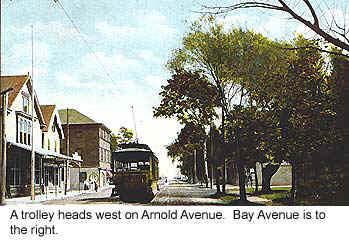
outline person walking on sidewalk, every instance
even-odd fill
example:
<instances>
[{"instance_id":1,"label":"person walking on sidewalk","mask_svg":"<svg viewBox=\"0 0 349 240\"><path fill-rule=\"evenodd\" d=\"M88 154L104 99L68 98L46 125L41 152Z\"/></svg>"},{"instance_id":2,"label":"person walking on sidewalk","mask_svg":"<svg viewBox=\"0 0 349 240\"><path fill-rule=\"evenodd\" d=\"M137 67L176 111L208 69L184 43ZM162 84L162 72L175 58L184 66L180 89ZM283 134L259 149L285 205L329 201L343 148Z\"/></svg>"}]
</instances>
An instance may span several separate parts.
<instances>
[{"instance_id":1,"label":"person walking on sidewalk","mask_svg":"<svg viewBox=\"0 0 349 240\"><path fill-rule=\"evenodd\" d=\"M96 180L94 180L94 186L96 193L98 190L98 185Z\"/></svg>"}]
</instances>

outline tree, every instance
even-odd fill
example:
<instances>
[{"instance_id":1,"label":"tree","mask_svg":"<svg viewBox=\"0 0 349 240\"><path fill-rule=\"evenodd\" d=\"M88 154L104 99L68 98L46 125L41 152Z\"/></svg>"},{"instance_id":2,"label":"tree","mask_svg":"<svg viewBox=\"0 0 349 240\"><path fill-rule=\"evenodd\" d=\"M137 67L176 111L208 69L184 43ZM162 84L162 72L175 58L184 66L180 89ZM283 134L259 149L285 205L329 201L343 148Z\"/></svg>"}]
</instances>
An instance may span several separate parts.
<instances>
[{"instance_id":1,"label":"tree","mask_svg":"<svg viewBox=\"0 0 349 240\"><path fill-rule=\"evenodd\" d=\"M182 174L183 174L189 177L193 180L194 174L196 174L200 181L207 181L204 159L203 157L205 148L204 144L207 137L205 131L205 129L201 126L195 125L192 123L187 123L181 130L174 142L167 146L168 154L171 158L180 162L181 164L180 166ZM197 152L197 162L194 161L194 150L198 151ZM197 172L193 172L196 166Z\"/></svg>"},{"instance_id":2,"label":"tree","mask_svg":"<svg viewBox=\"0 0 349 240\"><path fill-rule=\"evenodd\" d=\"M162 91L160 92L161 100L160 106L154 108L154 117L168 117L166 118L174 117L182 124L192 123L195 125L208 125L210 122L216 115L214 108L219 105L219 100L217 91L214 85L211 84L205 76L198 71L185 70L181 69L174 69L172 77L167 81L167 85L161 87Z\"/></svg>"},{"instance_id":3,"label":"tree","mask_svg":"<svg viewBox=\"0 0 349 240\"><path fill-rule=\"evenodd\" d=\"M175 158L181 155L180 160L184 162L189 159L188 156L192 156L194 151L197 151L198 161L198 167L194 168L199 172L198 176L202 176L203 180L207 181L207 175L203 176L205 173L205 166L203 157L204 153L203 143L206 136L201 131L216 117L215 107L219 105L219 100L217 90L200 71L185 70L180 68L174 68L172 76L167 82L167 85L163 86L160 94L162 98L160 106L154 108L154 117L175 117L180 123L186 125L182 130L191 129L199 129L202 134L201 137L194 139L190 142L176 141L168 147L169 155ZM180 149L187 152L190 148L190 152L183 155L177 151L177 145L182 145ZM180 165L185 168L191 165L187 164ZM184 147L187 143L191 147ZM181 132L180 137L185 132ZM200 171L201 167L204 170Z\"/></svg>"},{"instance_id":4,"label":"tree","mask_svg":"<svg viewBox=\"0 0 349 240\"><path fill-rule=\"evenodd\" d=\"M110 139L111 151L113 152L119 149L118 145L124 143L129 143L134 141L134 134L132 130L128 129L125 127L120 127L120 128L117 134L111 133L111 141Z\"/></svg>"},{"instance_id":5,"label":"tree","mask_svg":"<svg viewBox=\"0 0 349 240\"><path fill-rule=\"evenodd\" d=\"M256 34L251 31L245 31L241 29L235 29L230 32L225 32L222 25L217 24L214 18L203 18L199 21L194 23L188 33L183 39L183 46L179 49L175 50L172 57L168 63L168 67L171 72L177 69L189 69L199 71L203 74L218 91L219 95L220 104L228 121L234 124L236 119L233 113L233 109L239 109L248 103L250 94L249 90L250 86L257 83L261 79L267 81L276 76L275 73L286 72L288 66L284 63L287 58L284 54L280 54L280 47L286 44L273 42L264 37L260 34ZM236 162L239 175L240 195L241 200L246 201L244 162L241 153L240 139L241 127L235 124L235 128Z\"/></svg>"},{"instance_id":6,"label":"tree","mask_svg":"<svg viewBox=\"0 0 349 240\"><path fill-rule=\"evenodd\" d=\"M234 11L240 9L257 8L262 9L267 9L284 12L291 16L294 19L303 24L307 27L312 30L328 42L338 47L343 50L349 51L349 39L347 35L348 31L345 21L341 24L337 18L332 14L331 19L325 19L324 21L327 25L321 24L319 18L324 15L320 8L316 9L314 5L308 0L292 1L292 4L288 3L284 0L273 0L268 2L256 1L239 1L238 3L234 3L229 6L224 7L222 6L204 6L204 8L208 10L208 13L215 14L220 14L229 12ZM305 13L297 13L297 9L301 3L308 10L311 16L312 20L306 19Z\"/></svg>"}]
</instances>

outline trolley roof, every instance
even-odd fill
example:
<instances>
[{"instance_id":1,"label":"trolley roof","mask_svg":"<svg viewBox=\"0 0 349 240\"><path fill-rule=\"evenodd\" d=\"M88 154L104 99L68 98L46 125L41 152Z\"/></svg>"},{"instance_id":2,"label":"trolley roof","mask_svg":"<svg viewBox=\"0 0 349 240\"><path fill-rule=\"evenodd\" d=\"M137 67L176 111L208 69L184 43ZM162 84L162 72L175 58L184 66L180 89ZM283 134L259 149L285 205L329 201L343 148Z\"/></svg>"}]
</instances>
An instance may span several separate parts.
<instances>
[{"instance_id":1,"label":"trolley roof","mask_svg":"<svg viewBox=\"0 0 349 240\"><path fill-rule=\"evenodd\" d=\"M149 161L149 157L152 156L156 157L155 156L151 150L135 148L130 148L126 149L122 149L112 153L113 160L115 160L119 162L128 162Z\"/></svg>"}]
</instances>

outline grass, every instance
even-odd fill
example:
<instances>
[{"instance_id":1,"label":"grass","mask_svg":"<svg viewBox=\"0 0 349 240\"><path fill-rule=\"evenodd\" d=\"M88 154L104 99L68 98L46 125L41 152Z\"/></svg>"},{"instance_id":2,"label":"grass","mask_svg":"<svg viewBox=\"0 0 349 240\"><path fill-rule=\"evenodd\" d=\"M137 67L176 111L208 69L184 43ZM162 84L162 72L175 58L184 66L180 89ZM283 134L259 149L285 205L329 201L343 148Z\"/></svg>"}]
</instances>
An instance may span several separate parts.
<instances>
[{"instance_id":1,"label":"grass","mask_svg":"<svg viewBox=\"0 0 349 240\"><path fill-rule=\"evenodd\" d=\"M236 200L240 199L239 198L239 196L230 194L222 196L218 199L228 202L230 202Z\"/></svg>"},{"instance_id":2,"label":"grass","mask_svg":"<svg viewBox=\"0 0 349 240\"><path fill-rule=\"evenodd\" d=\"M290 195L288 191L284 191L286 192L273 192L268 194L264 194L258 195L258 197L268 199L274 201L272 200L284 199L289 198Z\"/></svg>"},{"instance_id":3,"label":"grass","mask_svg":"<svg viewBox=\"0 0 349 240\"><path fill-rule=\"evenodd\" d=\"M261 198L272 200L266 205L289 205L290 195L290 191L291 187L272 187L272 192L268 193L256 193L255 195Z\"/></svg>"},{"instance_id":4,"label":"grass","mask_svg":"<svg viewBox=\"0 0 349 240\"><path fill-rule=\"evenodd\" d=\"M256 192L255 191L255 187L246 187L246 191L247 195L252 195L257 197L266 199L271 201L268 202L267 205L277 205L275 206L289 205L290 192L291 188L292 187L271 187L272 189L273 190L269 193L261 193L261 185L258 190L260 191ZM238 193L238 189L234 190L236 191L229 192L229 193L225 195L217 196L215 197L227 203L230 203L231 205L235 205L240 198Z\"/></svg>"}]
</instances>

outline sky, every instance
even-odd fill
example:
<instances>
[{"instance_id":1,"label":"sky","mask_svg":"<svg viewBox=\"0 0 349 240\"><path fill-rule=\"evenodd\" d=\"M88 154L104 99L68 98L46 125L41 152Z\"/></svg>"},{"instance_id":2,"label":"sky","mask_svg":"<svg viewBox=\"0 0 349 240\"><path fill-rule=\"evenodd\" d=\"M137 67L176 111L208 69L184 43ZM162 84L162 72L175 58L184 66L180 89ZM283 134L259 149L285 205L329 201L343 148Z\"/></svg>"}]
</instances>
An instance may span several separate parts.
<instances>
[{"instance_id":1,"label":"sky","mask_svg":"<svg viewBox=\"0 0 349 240\"><path fill-rule=\"evenodd\" d=\"M21 75L31 73L40 104L55 104L60 109L73 108L95 120L103 123L115 133L122 126L134 130L131 105L134 109L137 129L137 135L141 142L148 144L160 159L160 174L170 176L178 174L175 165L167 156L165 146L174 141L181 127L174 119L153 119L153 107L158 106L161 100L159 94L161 87L170 76L165 66L173 50L181 46L181 40L194 20L201 16L195 11L200 11L202 5L225 5L233 2L228 0L116 0L60 0L62 8L52 0L2 0L2 75ZM219 20L228 30L233 27L242 27L252 29L276 40L292 39L296 33L301 33L309 37L315 35L303 26L291 20L284 14L268 11L244 10L220 16ZM345 12L346 0L312 1L321 11L321 18L335 16L342 22L349 17ZM33 26L34 52L34 71L32 74L31 55L32 50L31 35L31 26ZM300 5L296 7L300 13L304 13L304 6Z\"/></svg>"}]
</instances>

